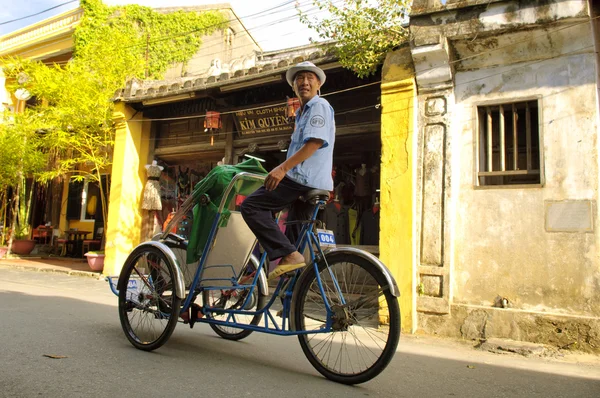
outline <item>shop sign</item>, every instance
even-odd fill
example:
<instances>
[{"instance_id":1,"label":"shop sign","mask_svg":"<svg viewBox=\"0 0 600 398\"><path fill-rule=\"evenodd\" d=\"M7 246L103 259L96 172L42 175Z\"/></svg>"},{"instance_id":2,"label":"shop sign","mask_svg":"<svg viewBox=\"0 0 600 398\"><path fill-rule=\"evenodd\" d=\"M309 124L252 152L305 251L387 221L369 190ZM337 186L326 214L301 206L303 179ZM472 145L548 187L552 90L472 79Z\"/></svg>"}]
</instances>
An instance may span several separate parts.
<instances>
[{"instance_id":1,"label":"shop sign","mask_svg":"<svg viewBox=\"0 0 600 398\"><path fill-rule=\"evenodd\" d=\"M270 133L291 132L292 128L292 124L286 116L287 109L286 105L276 105L274 106L250 110L244 110L235 113L237 127L241 135L250 135Z\"/></svg>"}]
</instances>

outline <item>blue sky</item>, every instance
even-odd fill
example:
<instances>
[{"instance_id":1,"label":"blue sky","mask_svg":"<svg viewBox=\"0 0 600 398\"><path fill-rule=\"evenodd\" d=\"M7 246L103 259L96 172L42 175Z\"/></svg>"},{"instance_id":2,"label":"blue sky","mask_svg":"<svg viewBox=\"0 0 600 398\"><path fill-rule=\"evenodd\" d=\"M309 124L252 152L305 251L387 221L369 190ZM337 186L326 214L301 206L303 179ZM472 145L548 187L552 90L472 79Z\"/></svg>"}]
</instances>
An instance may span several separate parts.
<instances>
[{"instance_id":1,"label":"blue sky","mask_svg":"<svg viewBox=\"0 0 600 398\"><path fill-rule=\"evenodd\" d=\"M309 10L312 5L312 0L300 0L296 1L284 0L232 0L228 1L180 0L139 0L135 1L127 0L105 0L106 3L111 5L133 3L154 7L189 6L222 3L228 2L254 38L264 50L274 50L308 44L310 37L317 39L317 34L301 24L298 20L294 6L295 2L299 2L303 10ZM6 2L0 9L0 23L33 14L69 1L67 0L28 0ZM0 36L42 20L77 7L79 3L75 2L31 18L0 26ZM250 16L262 11L266 12L258 15ZM269 11L265 11L278 6L282 6Z\"/></svg>"}]
</instances>

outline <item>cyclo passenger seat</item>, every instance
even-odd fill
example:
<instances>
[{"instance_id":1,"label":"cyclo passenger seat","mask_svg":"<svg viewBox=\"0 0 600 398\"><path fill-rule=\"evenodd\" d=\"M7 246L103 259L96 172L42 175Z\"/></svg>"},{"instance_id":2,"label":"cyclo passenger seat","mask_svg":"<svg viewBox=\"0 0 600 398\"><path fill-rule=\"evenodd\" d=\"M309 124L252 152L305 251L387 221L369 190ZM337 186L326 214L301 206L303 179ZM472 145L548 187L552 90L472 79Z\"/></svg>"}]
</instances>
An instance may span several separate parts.
<instances>
[{"instance_id":1,"label":"cyclo passenger seat","mask_svg":"<svg viewBox=\"0 0 600 398\"><path fill-rule=\"evenodd\" d=\"M330 196L330 192L326 190L316 189L312 189L305 194L299 197L299 199L305 202L315 205L321 200L326 202L328 201Z\"/></svg>"}]
</instances>

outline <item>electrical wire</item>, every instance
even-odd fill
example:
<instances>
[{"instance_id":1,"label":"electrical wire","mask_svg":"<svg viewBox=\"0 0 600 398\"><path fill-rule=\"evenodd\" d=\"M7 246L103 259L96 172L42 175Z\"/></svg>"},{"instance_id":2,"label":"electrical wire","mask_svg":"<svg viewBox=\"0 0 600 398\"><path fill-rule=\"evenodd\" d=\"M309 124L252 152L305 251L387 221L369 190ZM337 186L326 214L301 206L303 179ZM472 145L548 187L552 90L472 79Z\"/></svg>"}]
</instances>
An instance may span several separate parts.
<instances>
[{"instance_id":1,"label":"electrical wire","mask_svg":"<svg viewBox=\"0 0 600 398\"><path fill-rule=\"evenodd\" d=\"M470 59L496 51L514 46L521 43L535 40L540 37L546 37L557 32L587 23L599 17L590 18L586 20L558 28L554 30L536 36L524 38L525 39L502 46L448 62L448 65L457 63L465 60ZM564 53L519 65L509 70L513 70L552 59L577 53L588 49L594 46L586 46L570 52ZM168 121L203 118L206 115L196 115L192 116L186 116L166 118L136 120L130 119L127 121L138 121L142 122L151 121ZM377 84L381 84L381 80L378 81L352 87L321 95L324 97L359 89ZM286 105L286 101L281 103L273 104L232 111L221 112L222 115L252 110L256 110L270 107ZM503 71L472 80L459 83L454 85L455 87L466 84L485 79L505 73L507 71ZM352 109L336 113L339 115L370 109L374 107L378 108L381 104L375 104L370 106ZM441 67L445 67L446 65L432 67L418 72L423 73ZM219 134L230 134L226 133L222 132ZM415 78L416 74L411 77Z\"/></svg>"},{"instance_id":2,"label":"electrical wire","mask_svg":"<svg viewBox=\"0 0 600 398\"><path fill-rule=\"evenodd\" d=\"M525 64L520 64L506 71L491 74L475 79L455 84L454 87L465 85L481 80L500 75L512 71L527 67L547 61L565 56L573 55L594 47L594 45L586 46L564 53L559 54L539 60L528 62ZM206 115L200 115L176 117L155 119L129 119L128 122L168 121L192 119L203 119ZM372 104L372 105L349 109L335 113L336 116L360 112L374 108L381 109L381 103ZM279 103L231 111L220 112L221 115L237 113L237 112L250 111L278 106L286 105L286 102ZM378 81L362 85L340 90L323 95L332 95L382 83ZM238 131L221 132L217 135L237 134ZM179 137L164 137L160 140L175 140ZM388 103L388 105L395 102L401 102L406 101L406 97L400 100ZM542 98L555 94L553 93L540 97ZM409 108L397 109L395 111L401 111ZM450 115L454 112L450 111L447 115ZM152 139L146 139L149 141Z\"/></svg>"},{"instance_id":3,"label":"electrical wire","mask_svg":"<svg viewBox=\"0 0 600 398\"><path fill-rule=\"evenodd\" d=\"M146 46L147 44L151 44L193 34L204 31L211 28L219 27L222 24L213 24L201 28L166 36L161 36L152 39L146 42L142 42L135 44L130 45L124 48L132 48L140 46ZM224 23L230 23L240 21L247 17L244 16L239 18L232 18ZM248 31L255 30L260 27L269 26L266 24L265 24L247 29L244 30ZM264 15L264 16L273 15L287 10L282 10L271 12ZM271 8L251 15L256 15L270 11L275 8ZM284 22L289 20L290 16L278 20ZM316 7L312 8L315 9Z\"/></svg>"},{"instance_id":4,"label":"electrical wire","mask_svg":"<svg viewBox=\"0 0 600 398\"><path fill-rule=\"evenodd\" d=\"M262 29L295 19L297 16L289 16L284 18L260 25L254 27L242 32L242 36L247 35L251 37L249 31L256 31ZM216 47L221 47L223 43L219 42L208 46L201 46L199 50L199 54L192 57L186 62L189 62L195 59L202 58L213 55L218 55L222 53L222 51L217 51L207 54L206 50ZM148 41L148 45L154 43L190 34L190 32L186 32L178 34L163 37L159 39ZM298 33L294 30L287 33L281 34L271 40L279 39L283 37ZM140 43L124 47L127 49L142 46L147 46L146 42ZM226 50L231 51L247 47L246 43L239 45ZM186 71L191 74L196 73L207 68L202 67ZM69 63L69 59L65 61L55 62L51 63L54 65L64 65ZM311 14L312 15L316 15L321 12L317 8L313 8ZM237 21L237 19L233 19L232 21Z\"/></svg>"},{"instance_id":5,"label":"electrical wire","mask_svg":"<svg viewBox=\"0 0 600 398\"><path fill-rule=\"evenodd\" d=\"M164 36L160 36L150 40L143 39L137 43L126 46L125 49L135 48L137 47L141 48L163 41L169 40L188 35L217 26L217 24L195 30ZM249 28L240 33L239 37L247 35L253 40L254 40L250 34L252 32L296 19L297 15L292 15ZM222 43L219 42L208 46L200 47L201 54L192 57L186 62L188 62L194 59L201 58L212 55L217 55L221 53L221 50L206 54L206 50L216 47L221 47ZM247 47L247 45L244 44L232 47L226 50L231 51ZM322 12L316 7L310 9L311 15L316 15ZM287 33L278 35L277 38L297 33L297 31L291 31ZM226 22L242 21L242 18L247 18L245 17L233 18ZM250 15L257 15L275 9L275 7ZM53 63L59 65L68 63L70 61L62 61ZM278 12L274 12L263 15L265 16L272 15ZM279 6L288 4L291 2L286 2ZM305 4L311 0L305 0ZM288 11L287 9L279 11Z\"/></svg>"},{"instance_id":6,"label":"electrical wire","mask_svg":"<svg viewBox=\"0 0 600 398\"><path fill-rule=\"evenodd\" d=\"M11 20L2 22L0 22L0 25L4 25L22 20L35 16L42 14L55 9L71 3L77 2L80 0L71 0L52 7L33 14L28 15L26 16Z\"/></svg>"},{"instance_id":7,"label":"electrical wire","mask_svg":"<svg viewBox=\"0 0 600 398\"><path fill-rule=\"evenodd\" d=\"M125 49L143 46L157 42L168 40L182 36L188 35L212 27L219 26L216 24L214 25L210 25L201 29L192 31L184 32L173 35L159 37L156 39L146 42L142 42L125 47ZM296 18L296 16L287 16L287 17L273 21L247 29L240 34L250 36L249 31L259 30L273 25L291 20ZM202 54L190 58L187 62L198 58L202 58L208 55L216 55L222 53L219 51L208 54L204 51L212 47L220 47L222 43L218 43L204 47L200 47ZM289 4L294 2L297 0L291 0L274 7L249 15L251 17L267 12ZM66 61L52 62L52 65L63 65L68 64L71 60L64 60ZM225 22L233 22L240 21L243 23L242 19L249 16L245 16L239 18L235 17ZM284 36L294 34L298 31L291 31L282 35L278 35L278 38ZM239 46L228 49L228 51L246 47L246 45L239 45ZM299 2L300 5L312 1L310 0L304 0L304 2ZM272 15L278 12L265 14L264 16ZM279 11L288 11L287 9ZM311 15L315 15L319 13L314 13Z\"/></svg>"},{"instance_id":8,"label":"electrical wire","mask_svg":"<svg viewBox=\"0 0 600 398\"><path fill-rule=\"evenodd\" d=\"M592 20L600 17L600 16L580 22L561 27L549 32L538 35L503 46L488 50L475 54L451 61L449 64L453 64L456 63L479 56L488 54L492 52L511 47L524 42L535 40L540 37L544 37L569 28L583 24L587 24ZM356 86L333 92L323 94L324 97L354 90L377 84L381 84L381 80L363 85ZM169 118L138 120L140 121L160 121L181 120L205 117L202 115L196 115L194 116L185 116ZM287 103L283 102L281 103L273 104L245 109L241 109L234 111L221 112L223 114L235 113L238 112L252 110L256 110L269 107L285 105ZM505 72L498 73L486 76L470 81L457 84L454 86L458 86L498 75ZM588 46L574 51L570 53L560 54L555 57L558 57L585 50L591 47ZM446 65L437 66L422 70L419 72L422 73L427 72ZM527 63L527 65L533 64L554 58L553 57ZM520 64L517 68L522 67ZM411 77L415 78L416 74Z\"/></svg>"},{"instance_id":9,"label":"electrical wire","mask_svg":"<svg viewBox=\"0 0 600 398\"><path fill-rule=\"evenodd\" d=\"M449 62L448 64L453 64L467 59L471 59L477 56L485 55L498 50L507 48L520 43L528 41L534 41L540 37L549 35L563 30L569 28L583 24L589 23L593 18L587 20L556 29L550 32L546 32L537 36L529 37L525 40L512 43L509 45L487 50ZM378 84L381 84L381 80L340 90L335 91L330 93L326 93L322 95L324 97L341 93L351 91ZM536 61L528 62L525 66L527 66L548 60L564 56L569 55L589 49L590 45L567 53L563 53ZM159 121L182 120L203 117L205 115L197 115L193 116L185 116L168 118L154 119L132 120L130 121ZM244 111L256 110L276 106L286 105L286 102L260 106L232 111L221 112L221 114L229 114ZM470 81L457 84L454 86L458 86L498 75L506 72L499 72ZM419 71L419 74L447 66L446 64L441 66L436 66ZM517 65L514 69L523 67L524 65ZM416 78L416 73L410 77ZM600 18L600 16L594 18Z\"/></svg>"}]
</instances>

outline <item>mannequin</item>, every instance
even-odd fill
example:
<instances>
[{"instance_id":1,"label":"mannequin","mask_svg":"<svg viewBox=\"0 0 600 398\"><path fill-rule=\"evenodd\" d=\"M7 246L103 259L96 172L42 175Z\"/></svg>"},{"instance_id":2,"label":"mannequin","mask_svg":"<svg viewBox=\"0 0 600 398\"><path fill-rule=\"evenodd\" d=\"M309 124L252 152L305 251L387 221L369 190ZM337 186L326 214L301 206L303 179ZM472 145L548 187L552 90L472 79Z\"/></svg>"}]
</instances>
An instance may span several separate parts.
<instances>
[{"instance_id":1,"label":"mannequin","mask_svg":"<svg viewBox=\"0 0 600 398\"><path fill-rule=\"evenodd\" d=\"M142 201L142 209L150 211L147 218L147 223L144 228L148 237L150 237L161 230L162 218L160 210L162 210L160 179L164 167L158 165L156 160L153 160L151 164L145 165L148 178L144 189Z\"/></svg>"},{"instance_id":2,"label":"mannequin","mask_svg":"<svg viewBox=\"0 0 600 398\"><path fill-rule=\"evenodd\" d=\"M336 240L336 244L346 244L350 243L349 231L348 208L346 207L342 207L338 197L336 196L333 201L327 204L323 212L325 227L333 232Z\"/></svg>"},{"instance_id":3,"label":"mannequin","mask_svg":"<svg viewBox=\"0 0 600 398\"><path fill-rule=\"evenodd\" d=\"M362 163L360 168L356 170L356 177L355 190L354 195L360 197L371 196L370 178L370 174L367 169L366 164Z\"/></svg>"},{"instance_id":4,"label":"mannequin","mask_svg":"<svg viewBox=\"0 0 600 398\"><path fill-rule=\"evenodd\" d=\"M367 170L366 168L366 164L362 163L364 164L361 164L361 168L357 170L357 173L362 176L364 176Z\"/></svg>"},{"instance_id":5,"label":"mannequin","mask_svg":"<svg viewBox=\"0 0 600 398\"><path fill-rule=\"evenodd\" d=\"M162 206L160 194L160 184L159 179L161 174L164 169L163 167L158 165L156 160L153 160L152 164L146 165L145 167L147 171L148 179L146 183L143 195L142 209L149 210L162 210Z\"/></svg>"},{"instance_id":6,"label":"mannequin","mask_svg":"<svg viewBox=\"0 0 600 398\"><path fill-rule=\"evenodd\" d=\"M181 166L179 166L179 172L178 176L177 181L179 192L179 198L181 199L185 199L189 193L190 181L189 173L191 169L187 168L184 172L181 168Z\"/></svg>"}]
</instances>

